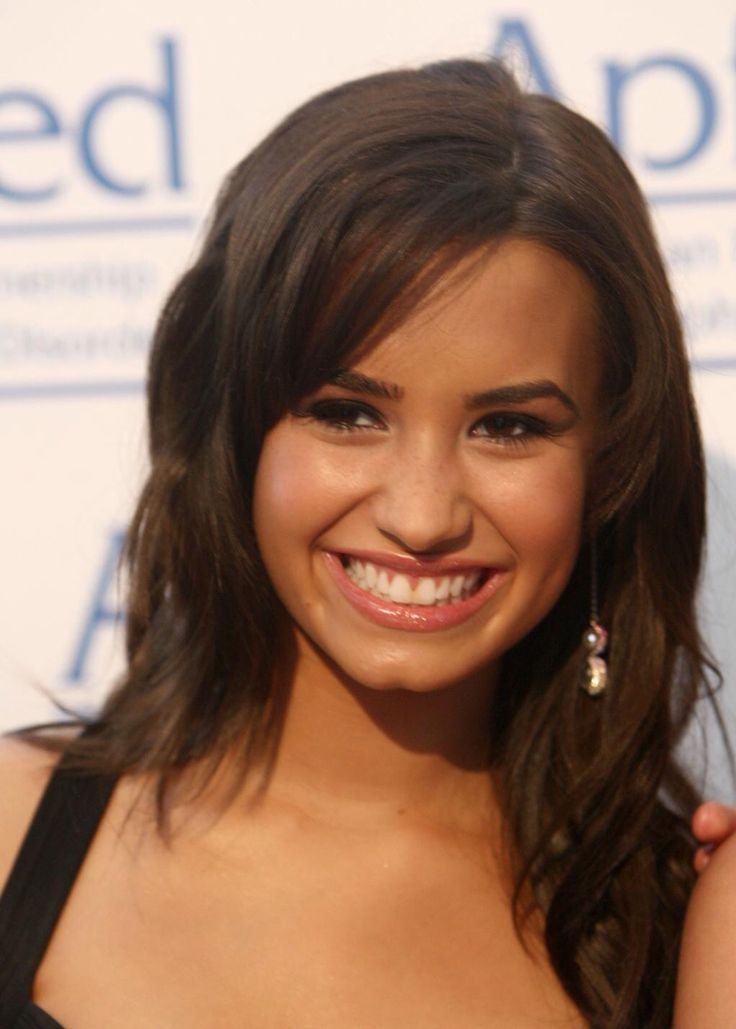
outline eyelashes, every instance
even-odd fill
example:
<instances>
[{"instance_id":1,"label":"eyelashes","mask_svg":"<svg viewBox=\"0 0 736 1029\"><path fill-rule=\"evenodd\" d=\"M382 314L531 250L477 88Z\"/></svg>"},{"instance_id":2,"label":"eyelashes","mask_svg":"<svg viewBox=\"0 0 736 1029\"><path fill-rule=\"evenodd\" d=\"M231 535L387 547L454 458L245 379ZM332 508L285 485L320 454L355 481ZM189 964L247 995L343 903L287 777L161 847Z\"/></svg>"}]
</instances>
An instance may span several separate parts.
<instances>
[{"instance_id":1,"label":"eyelashes","mask_svg":"<svg viewBox=\"0 0 736 1029\"><path fill-rule=\"evenodd\" d=\"M341 435L356 434L374 431L387 431L388 426L382 415L372 407L362 402L344 398L316 400L293 411L295 417L318 424L331 432ZM495 446L518 447L526 445L537 439L547 439L560 435L564 429L534 415L512 411L501 411L483 415L474 422L468 433L474 439L488 440Z\"/></svg>"},{"instance_id":2,"label":"eyelashes","mask_svg":"<svg viewBox=\"0 0 736 1029\"><path fill-rule=\"evenodd\" d=\"M515 412L499 412L483 416L475 423L470 432L477 438L487 438L503 445L522 445L536 438L548 439L561 434L564 430L539 417Z\"/></svg>"},{"instance_id":3,"label":"eyelashes","mask_svg":"<svg viewBox=\"0 0 736 1029\"><path fill-rule=\"evenodd\" d=\"M364 429L379 428L386 429L386 424L380 414L368 405L356 401L345 399L327 399L313 402L294 412L297 417L320 423L341 432L359 431Z\"/></svg>"}]
</instances>

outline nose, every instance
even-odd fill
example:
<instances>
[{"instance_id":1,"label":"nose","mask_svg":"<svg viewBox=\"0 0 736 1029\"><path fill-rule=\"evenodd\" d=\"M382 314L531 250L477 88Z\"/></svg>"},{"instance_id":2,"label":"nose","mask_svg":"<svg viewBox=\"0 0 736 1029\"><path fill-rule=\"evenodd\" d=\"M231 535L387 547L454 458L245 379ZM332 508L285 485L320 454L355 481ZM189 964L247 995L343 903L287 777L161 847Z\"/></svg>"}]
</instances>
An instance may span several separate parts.
<instances>
[{"instance_id":1,"label":"nose","mask_svg":"<svg viewBox=\"0 0 736 1029\"><path fill-rule=\"evenodd\" d=\"M470 540L472 529L472 506L461 469L452 455L444 455L429 439L421 446L408 449L401 455L394 454L391 466L374 500L376 523L380 533L410 553L445 552L458 549Z\"/></svg>"}]
</instances>

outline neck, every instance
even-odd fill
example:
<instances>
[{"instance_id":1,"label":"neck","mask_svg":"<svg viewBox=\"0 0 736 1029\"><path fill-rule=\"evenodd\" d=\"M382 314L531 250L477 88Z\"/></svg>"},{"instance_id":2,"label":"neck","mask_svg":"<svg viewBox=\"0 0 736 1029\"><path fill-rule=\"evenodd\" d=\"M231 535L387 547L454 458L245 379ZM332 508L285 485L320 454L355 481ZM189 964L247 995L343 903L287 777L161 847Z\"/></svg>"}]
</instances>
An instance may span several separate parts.
<instances>
[{"instance_id":1,"label":"neck","mask_svg":"<svg viewBox=\"0 0 736 1029\"><path fill-rule=\"evenodd\" d=\"M368 688L348 679L307 641L300 640L289 680L282 687L284 717L276 756L263 795L265 800L282 800L315 815L368 826L407 814L451 828L487 830L489 810L493 808L488 742L495 671L486 669L472 679L425 693L398 688L384 690Z\"/></svg>"}]
</instances>

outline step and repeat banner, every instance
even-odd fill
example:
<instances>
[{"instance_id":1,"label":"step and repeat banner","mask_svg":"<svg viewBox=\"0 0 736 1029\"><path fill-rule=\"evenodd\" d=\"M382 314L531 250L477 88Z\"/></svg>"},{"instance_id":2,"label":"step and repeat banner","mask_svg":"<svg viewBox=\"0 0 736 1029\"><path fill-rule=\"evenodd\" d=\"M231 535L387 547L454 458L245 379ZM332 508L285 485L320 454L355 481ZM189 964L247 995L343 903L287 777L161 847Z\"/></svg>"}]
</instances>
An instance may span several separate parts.
<instances>
[{"instance_id":1,"label":"step and repeat banner","mask_svg":"<svg viewBox=\"0 0 736 1029\"><path fill-rule=\"evenodd\" d=\"M730 721L736 709L736 5L709 0L677 9L663 0L622 0L616 5L568 0L504 3L491 0L371 0L272 0L271 4L151 0L145 5L87 0L0 2L0 227L0 730L55 716L54 701L84 712L93 710L121 668L121 590L116 568L121 539L145 470L143 382L151 329L161 301L196 250L207 208L224 173L295 105L321 89L361 74L446 57L492 54L507 57L528 87L558 95L604 126L633 168L649 198L686 323L708 452L711 518L707 570L700 598L707 635L725 676L724 707Z\"/></svg>"}]
</instances>

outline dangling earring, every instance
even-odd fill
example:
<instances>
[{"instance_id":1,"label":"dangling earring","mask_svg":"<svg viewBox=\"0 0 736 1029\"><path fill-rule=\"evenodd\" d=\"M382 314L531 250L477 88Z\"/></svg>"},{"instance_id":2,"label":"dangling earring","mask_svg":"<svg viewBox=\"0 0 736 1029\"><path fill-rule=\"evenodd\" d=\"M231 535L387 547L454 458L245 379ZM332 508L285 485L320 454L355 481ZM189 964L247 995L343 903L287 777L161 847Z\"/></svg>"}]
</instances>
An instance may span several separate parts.
<instances>
[{"instance_id":1,"label":"dangling earring","mask_svg":"<svg viewBox=\"0 0 736 1029\"><path fill-rule=\"evenodd\" d=\"M599 623L598 608L598 567L596 542L594 537L590 546L590 622L583 636L583 643L587 653L585 673L582 688L591 696L598 696L607 688L608 672L606 661L603 656L606 650L609 632Z\"/></svg>"}]
</instances>

